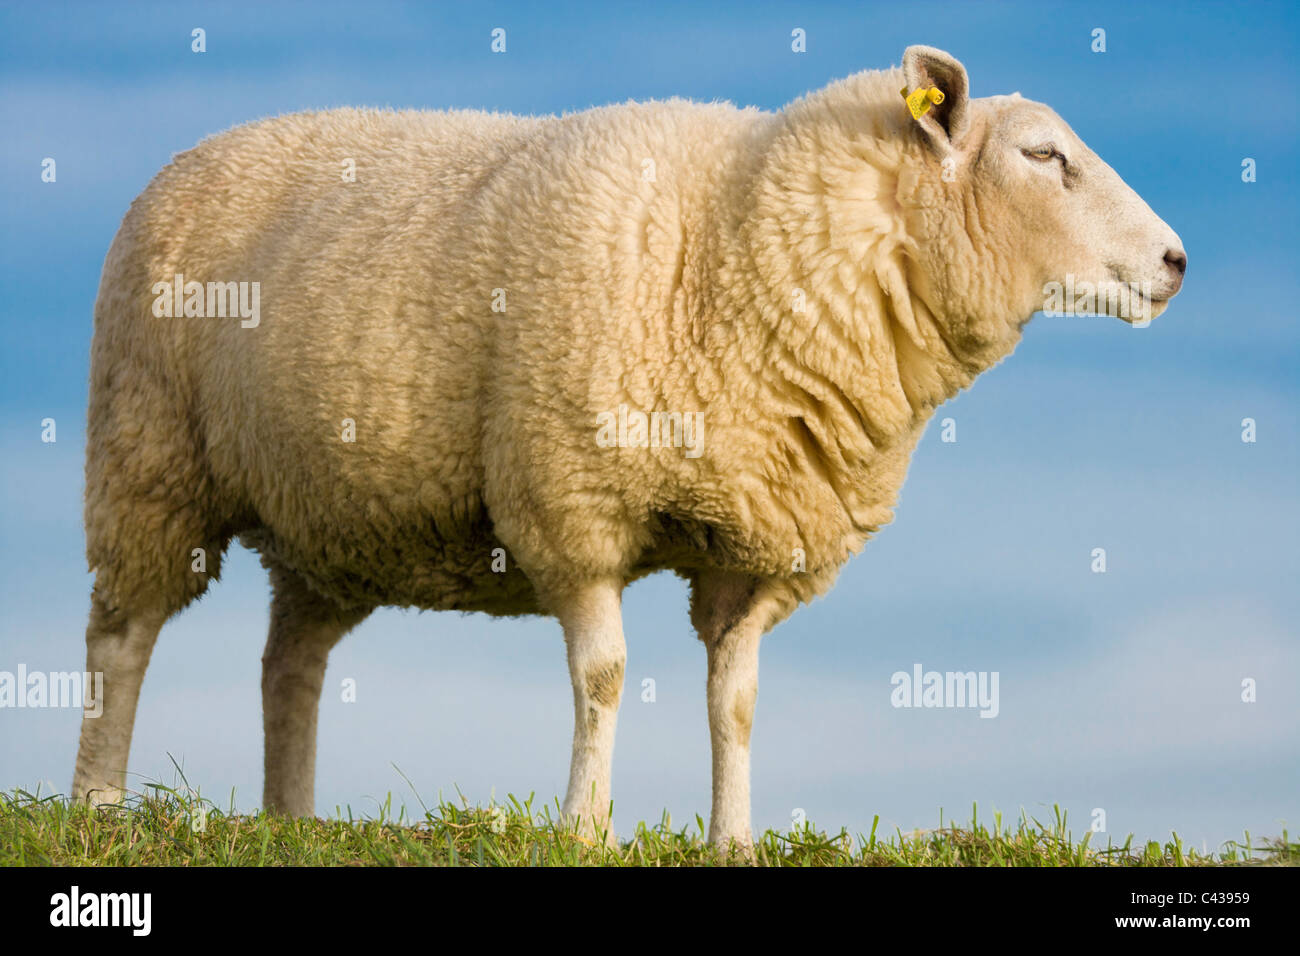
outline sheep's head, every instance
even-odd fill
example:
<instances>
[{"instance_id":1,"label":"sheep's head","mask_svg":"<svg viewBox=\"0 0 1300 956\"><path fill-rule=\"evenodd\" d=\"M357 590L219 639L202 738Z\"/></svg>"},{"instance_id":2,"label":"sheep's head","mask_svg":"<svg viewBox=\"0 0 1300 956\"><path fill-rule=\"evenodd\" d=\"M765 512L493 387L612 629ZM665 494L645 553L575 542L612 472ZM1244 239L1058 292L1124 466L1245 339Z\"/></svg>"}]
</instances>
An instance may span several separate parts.
<instances>
[{"instance_id":1,"label":"sheep's head","mask_svg":"<svg viewBox=\"0 0 1300 956\"><path fill-rule=\"evenodd\" d=\"M921 191L922 201L911 207L908 226L921 277L950 320L990 321L994 312L1022 321L1037 311L1111 315L1138 322L1158 315L1181 287L1187 259L1177 234L1047 106L1013 95L970 99L966 69L947 53L927 46L908 47L902 64L908 91L937 89L941 94L915 119L923 166L919 179L942 185ZM909 109L900 97L899 110Z\"/></svg>"}]
</instances>

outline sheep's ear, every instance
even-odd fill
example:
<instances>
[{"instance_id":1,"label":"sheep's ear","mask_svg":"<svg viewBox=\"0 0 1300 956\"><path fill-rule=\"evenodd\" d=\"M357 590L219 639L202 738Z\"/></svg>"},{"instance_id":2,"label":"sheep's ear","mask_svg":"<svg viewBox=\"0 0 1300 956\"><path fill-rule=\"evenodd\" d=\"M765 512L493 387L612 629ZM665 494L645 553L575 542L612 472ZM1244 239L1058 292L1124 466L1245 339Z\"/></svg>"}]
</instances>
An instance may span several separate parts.
<instances>
[{"instance_id":1,"label":"sheep's ear","mask_svg":"<svg viewBox=\"0 0 1300 956\"><path fill-rule=\"evenodd\" d=\"M967 72L961 63L945 51L926 46L910 46L905 51L903 58L903 69L909 92L924 88L936 87L944 94L943 102L933 106L917 121L937 148L943 152L961 145L968 128L969 86Z\"/></svg>"}]
</instances>

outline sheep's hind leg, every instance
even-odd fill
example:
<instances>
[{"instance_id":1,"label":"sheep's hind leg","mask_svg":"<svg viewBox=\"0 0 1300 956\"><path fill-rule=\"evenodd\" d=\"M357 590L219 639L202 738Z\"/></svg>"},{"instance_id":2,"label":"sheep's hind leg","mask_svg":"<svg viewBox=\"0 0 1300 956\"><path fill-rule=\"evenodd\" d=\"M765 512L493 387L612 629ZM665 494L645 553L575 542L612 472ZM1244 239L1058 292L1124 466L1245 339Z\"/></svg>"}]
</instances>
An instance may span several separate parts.
<instances>
[{"instance_id":1,"label":"sheep's hind leg","mask_svg":"<svg viewBox=\"0 0 1300 956\"><path fill-rule=\"evenodd\" d=\"M72 789L73 799L95 806L116 804L121 801L126 789L126 770L140 689L156 639L166 617L163 612L128 614L109 608L97 593L92 598L92 607L86 635L86 671L91 688L100 688L100 698L85 703Z\"/></svg>"},{"instance_id":2,"label":"sheep's hind leg","mask_svg":"<svg viewBox=\"0 0 1300 956\"><path fill-rule=\"evenodd\" d=\"M613 583L592 583L550 603L564 630L569 668L574 691L575 719L570 777L562 810L565 820L581 834L593 839L603 835L609 846L617 847L610 806L612 760L617 715L623 686L626 654L621 618L621 587Z\"/></svg>"},{"instance_id":3,"label":"sheep's hind leg","mask_svg":"<svg viewBox=\"0 0 1300 956\"><path fill-rule=\"evenodd\" d=\"M120 803L126 789L126 773L141 686L160 630L165 622L206 589L218 577L227 537L190 504L162 505L136 492L144 481L123 464L91 453L96 480L88 480L87 553L96 564L95 583L86 635L86 670L90 688L103 688L98 700L86 700L72 787L72 798L95 806Z\"/></svg>"},{"instance_id":4,"label":"sheep's hind leg","mask_svg":"<svg viewBox=\"0 0 1300 956\"><path fill-rule=\"evenodd\" d=\"M264 721L264 809L290 816L311 816L314 812L314 782L319 704L329 652L339 640L369 614L370 608L346 610L311 590L298 574L270 564L273 592L269 634L263 658L262 684Z\"/></svg>"}]
</instances>

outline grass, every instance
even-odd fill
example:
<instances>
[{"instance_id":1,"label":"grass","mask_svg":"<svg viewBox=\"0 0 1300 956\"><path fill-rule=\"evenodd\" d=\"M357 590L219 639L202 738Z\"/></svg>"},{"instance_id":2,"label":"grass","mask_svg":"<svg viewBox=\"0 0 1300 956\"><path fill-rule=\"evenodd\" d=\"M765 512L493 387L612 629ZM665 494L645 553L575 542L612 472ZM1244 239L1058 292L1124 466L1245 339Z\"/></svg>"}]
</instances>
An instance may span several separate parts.
<instances>
[{"instance_id":1,"label":"grass","mask_svg":"<svg viewBox=\"0 0 1300 956\"><path fill-rule=\"evenodd\" d=\"M349 808L334 819L294 819L265 814L243 815L223 810L188 790L151 784L119 806L94 810L20 790L0 794L0 866L707 866L748 864L741 855L714 850L702 840L703 820L675 830L667 816L657 826L637 825L634 838L614 850L563 829L549 806L536 810L531 798L521 803L512 796L505 805L480 807L443 802L417 819L406 820L404 809L392 816L392 795L373 818L354 818ZM1012 829L995 813L991 830L972 810L972 821L962 826L942 824L934 830L878 835L827 834L809 825L795 832L766 831L757 838L754 863L763 866L1154 866L1300 865L1300 846L1284 836L1261 844L1229 842L1216 854L1203 854L1184 846L1176 834L1165 843L1094 846L1089 831L1076 842L1059 807L1048 824L1021 815Z\"/></svg>"}]
</instances>

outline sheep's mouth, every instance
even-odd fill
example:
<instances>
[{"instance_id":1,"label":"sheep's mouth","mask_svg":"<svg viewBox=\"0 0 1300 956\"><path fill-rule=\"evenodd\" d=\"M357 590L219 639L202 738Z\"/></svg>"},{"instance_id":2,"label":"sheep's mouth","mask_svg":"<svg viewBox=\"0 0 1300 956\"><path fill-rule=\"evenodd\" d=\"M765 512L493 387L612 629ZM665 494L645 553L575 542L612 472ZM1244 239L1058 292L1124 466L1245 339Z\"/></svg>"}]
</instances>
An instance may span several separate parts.
<instances>
[{"instance_id":1,"label":"sheep's mouth","mask_svg":"<svg viewBox=\"0 0 1300 956\"><path fill-rule=\"evenodd\" d=\"M1146 314L1139 313L1135 314L1131 307L1128 314L1116 316L1128 324L1133 325L1139 323L1143 325L1158 317L1166 310L1169 300L1150 297L1146 299Z\"/></svg>"}]
</instances>

